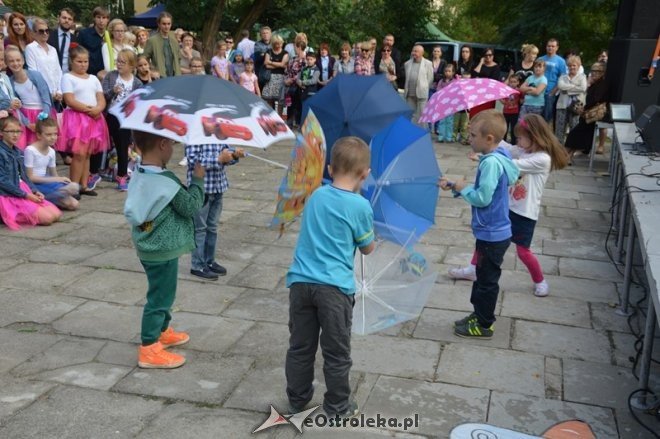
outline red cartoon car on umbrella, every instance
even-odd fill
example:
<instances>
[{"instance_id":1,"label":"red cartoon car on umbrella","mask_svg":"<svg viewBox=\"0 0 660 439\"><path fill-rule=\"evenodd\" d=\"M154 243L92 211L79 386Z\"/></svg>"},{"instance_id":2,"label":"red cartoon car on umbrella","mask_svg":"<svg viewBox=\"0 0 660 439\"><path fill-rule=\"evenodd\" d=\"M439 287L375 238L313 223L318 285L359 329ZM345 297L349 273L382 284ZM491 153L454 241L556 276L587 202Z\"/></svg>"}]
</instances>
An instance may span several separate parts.
<instances>
[{"instance_id":1,"label":"red cartoon car on umbrella","mask_svg":"<svg viewBox=\"0 0 660 439\"><path fill-rule=\"evenodd\" d=\"M245 140L251 140L253 135L249 128L237 124L231 119L224 117L220 114L217 113L211 116L202 116L201 121L204 133L207 137L213 134L220 140L224 140L230 137Z\"/></svg>"},{"instance_id":2,"label":"red cartoon car on umbrella","mask_svg":"<svg viewBox=\"0 0 660 439\"><path fill-rule=\"evenodd\" d=\"M145 123L153 123L154 128L161 130L169 130L180 136L187 134L187 124L178 117L178 113L170 107L159 107L153 104L149 109L144 119Z\"/></svg>"},{"instance_id":3,"label":"red cartoon car on umbrella","mask_svg":"<svg viewBox=\"0 0 660 439\"><path fill-rule=\"evenodd\" d=\"M272 117L267 113L265 112L260 114L257 118L259 124L263 130L265 134L275 136L279 132L287 132L287 128L286 124L282 121Z\"/></svg>"}]
</instances>

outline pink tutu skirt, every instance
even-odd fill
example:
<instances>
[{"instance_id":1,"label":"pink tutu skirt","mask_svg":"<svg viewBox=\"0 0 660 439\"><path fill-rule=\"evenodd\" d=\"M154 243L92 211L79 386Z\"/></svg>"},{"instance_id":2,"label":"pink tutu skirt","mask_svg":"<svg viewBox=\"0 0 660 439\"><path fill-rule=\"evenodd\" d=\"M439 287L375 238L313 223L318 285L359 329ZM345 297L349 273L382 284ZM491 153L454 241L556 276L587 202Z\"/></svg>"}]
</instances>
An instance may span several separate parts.
<instances>
[{"instance_id":1,"label":"pink tutu skirt","mask_svg":"<svg viewBox=\"0 0 660 439\"><path fill-rule=\"evenodd\" d=\"M44 200L39 204L23 198L8 196L0 196L0 217L6 226L12 230L19 230L21 225L33 226L38 224L38 217L37 212L39 208L51 206L56 208L51 202ZM31 193L31 190L27 183L20 181L19 185L21 189L27 193Z\"/></svg>"},{"instance_id":2,"label":"pink tutu skirt","mask_svg":"<svg viewBox=\"0 0 660 439\"><path fill-rule=\"evenodd\" d=\"M16 145L20 150L24 150L29 145L33 144L37 139L36 133L31 130L27 127L23 127L23 131ZM28 119L30 123L36 123L38 115L43 111L39 109L33 109L21 108L19 111ZM53 147L59 151L62 146L59 144L63 143L63 136L60 134L56 143ZM57 122L57 114L54 108L51 108L50 117Z\"/></svg>"},{"instance_id":3,"label":"pink tutu skirt","mask_svg":"<svg viewBox=\"0 0 660 439\"><path fill-rule=\"evenodd\" d=\"M60 132L61 144L55 146L55 150L75 154L94 154L107 151L110 145L109 140L109 133L105 119L102 114L98 119L94 119L86 114L67 108L63 113Z\"/></svg>"}]
</instances>

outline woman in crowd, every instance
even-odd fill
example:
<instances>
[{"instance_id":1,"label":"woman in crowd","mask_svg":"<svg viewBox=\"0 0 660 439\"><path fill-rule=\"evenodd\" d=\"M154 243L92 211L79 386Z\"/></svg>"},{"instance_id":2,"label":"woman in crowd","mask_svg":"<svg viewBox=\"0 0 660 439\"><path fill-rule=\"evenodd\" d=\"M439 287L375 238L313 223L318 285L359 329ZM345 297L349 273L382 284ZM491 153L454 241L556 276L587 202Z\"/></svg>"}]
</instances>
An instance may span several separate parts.
<instances>
[{"instance_id":1,"label":"woman in crowd","mask_svg":"<svg viewBox=\"0 0 660 439\"><path fill-rule=\"evenodd\" d=\"M307 39L298 39L296 36L295 44L295 57L289 61L286 71L285 85L286 89L285 103L288 102L288 122L291 127L299 126L301 122L302 108L301 90L297 85L297 78L300 72L306 64Z\"/></svg>"},{"instance_id":2,"label":"woman in crowd","mask_svg":"<svg viewBox=\"0 0 660 439\"><path fill-rule=\"evenodd\" d=\"M10 15L7 28L8 35L4 41L4 46L13 45L18 47L22 53L24 53L26 46L31 43L33 39L28 29L27 20L23 14L15 12Z\"/></svg>"},{"instance_id":3,"label":"woman in crowd","mask_svg":"<svg viewBox=\"0 0 660 439\"><path fill-rule=\"evenodd\" d=\"M555 135L562 145L566 134L566 127L568 126L570 131L576 126L579 120L579 115L575 113L573 103L576 101L583 105L585 102L585 95L587 88L587 79L584 73L580 73L581 61L580 57L575 55L567 58L568 73L561 76L558 81L558 86L559 94L555 119Z\"/></svg>"},{"instance_id":4,"label":"woman in crowd","mask_svg":"<svg viewBox=\"0 0 660 439\"><path fill-rule=\"evenodd\" d=\"M351 55L351 47L348 42L344 42L341 47L339 54L339 59L335 62L334 69L334 75L332 76L337 76L339 74L353 74L355 71L355 59Z\"/></svg>"},{"instance_id":5,"label":"woman in crowd","mask_svg":"<svg viewBox=\"0 0 660 439\"><path fill-rule=\"evenodd\" d=\"M146 44L149 38L149 34L148 30L144 29L140 29L135 32L136 38L137 36L136 49L136 53L139 55L143 54Z\"/></svg>"},{"instance_id":6,"label":"woman in crowd","mask_svg":"<svg viewBox=\"0 0 660 439\"><path fill-rule=\"evenodd\" d=\"M118 55L122 50L127 49L134 50L134 48L124 43L124 37L127 30L125 23L120 19L112 19L108 25L108 32L110 37L102 46L101 50L103 59L104 69L107 73L116 69L116 60Z\"/></svg>"},{"instance_id":7,"label":"woman in crowd","mask_svg":"<svg viewBox=\"0 0 660 439\"><path fill-rule=\"evenodd\" d=\"M444 74L444 70L446 66L446 61L442 59L442 50L440 46L435 46L432 50L432 59L431 59L433 70L433 82L429 90L429 100L436 91L438 83L443 79ZM434 124L429 124L429 128L433 134L437 134L438 130L439 121Z\"/></svg>"},{"instance_id":8,"label":"woman in crowd","mask_svg":"<svg viewBox=\"0 0 660 439\"><path fill-rule=\"evenodd\" d=\"M274 108L277 101L278 103L278 113L282 111L281 101L283 98L284 88L285 70L288 65L289 58L288 53L284 50L282 37L278 35L274 35L271 39L272 48L267 51L264 62L264 68L270 70L270 78L262 91L262 98Z\"/></svg>"},{"instance_id":9,"label":"woman in crowd","mask_svg":"<svg viewBox=\"0 0 660 439\"><path fill-rule=\"evenodd\" d=\"M475 63L473 57L473 52L471 46L465 45L461 48L460 58L457 64L457 75L463 78L467 78L475 76L474 71Z\"/></svg>"},{"instance_id":10,"label":"woman in crowd","mask_svg":"<svg viewBox=\"0 0 660 439\"><path fill-rule=\"evenodd\" d=\"M375 74L375 71L373 63L373 59L371 55L371 44L369 41L365 41L360 44L360 52L355 61L355 74L362 76L370 76Z\"/></svg>"},{"instance_id":11,"label":"woman in crowd","mask_svg":"<svg viewBox=\"0 0 660 439\"><path fill-rule=\"evenodd\" d=\"M531 75L533 75L533 65L538 55L539 51L537 47L533 44L523 44L521 51L522 53L523 59L515 65L513 69L510 69L509 76L516 74L520 79L521 84Z\"/></svg>"},{"instance_id":12,"label":"woman in crowd","mask_svg":"<svg viewBox=\"0 0 660 439\"><path fill-rule=\"evenodd\" d=\"M475 76L479 78L487 78L500 81L500 66L494 60L494 48L488 48L484 51L484 55L474 69ZM475 107L469 111L470 119L483 110L495 108L496 101L492 101Z\"/></svg>"},{"instance_id":13,"label":"woman in crowd","mask_svg":"<svg viewBox=\"0 0 660 439\"><path fill-rule=\"evenodd\" d=\"M334 74L334 66L337 60L332 56L330 54L330 49L328 43L320 43L319 50L319 56L317 59L317 66L320 72L320 76L318 86L319 90L326 85L332 78Z\"/></svg>"},{"instance_id":14,"label":"woman in crowd","mask_svg":"<svg viewBox=\"0 0 660 439\"><path fill-rule=\"evenodd\" d=\"M190 64L193 58L197 58L201 57L201 53L193 48L194 41L194 37L189 33L184 33L182 37L182 46L180 50L180 66L182 74L191 74Z\"/></svg>"},{"instance_id":15,"label":"woman in crowd","mask_svg":"<svg viewBox=\"0 0 660 439\"><path fill-rule=\"evenodd\" d=\"M388 45L384 45L381 50L382 51L381 58L378 68L378 74L384 74L388 80L395 90L398 90L397 82L396 69L396 65L394 60L391 55L392 47Z\"/></svg>"}]
</instances>

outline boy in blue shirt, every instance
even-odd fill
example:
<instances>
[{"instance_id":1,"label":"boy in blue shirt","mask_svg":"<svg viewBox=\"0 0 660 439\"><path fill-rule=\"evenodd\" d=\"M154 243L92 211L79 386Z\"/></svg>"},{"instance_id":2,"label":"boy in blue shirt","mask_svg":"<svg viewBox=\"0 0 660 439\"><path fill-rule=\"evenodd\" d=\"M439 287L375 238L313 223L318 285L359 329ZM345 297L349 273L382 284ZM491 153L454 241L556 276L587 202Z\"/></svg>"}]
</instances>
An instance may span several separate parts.
<instances>
[{"instance_id":1,"label":"boy in blue shirt","mask_svg":"<svg viewBox=\"0 0 660 439\"><path fill-rule=\"evenodd\" d=\"M469 338L491 338L493 334L494 313L499 292L499 281L504 254L509 246L512 237L509 215L509 204L508 187L514 184L519 176L519 170L512 161L510 155L506 149L498 147L506 131L506 122L502 113L497 110L487 110L480 113L470 122L469 135L473 152L482 153L478 167L474 185L469 185L462 179L452 183L441 177L440 185L443 190L452 189L455 197L463 197L472 207L472 229L476 239L477 262L476 267L476 279L472 285L471 300L475 311L462 319L455 322L454 333L458 336Z\"/></svg>"},{"instance_id":2,"label":"boy in blue shirt","mask_svg":"<svg viewBox=\"0 0 660 439\"><path fill-rule=\"evenodd\" d=\"M301 412L313 397L314 364L319 338L324 360L324 373L327 390L324 396L323 408L328 415L343 418L356 416L359 412L357 403L350 398L349 372L351 367L350 342L355 289L353 270L355 248L365 255L372 252L374 247L373 212L369 202L357 192L370 172L370 151L365 142L356 137L343 137L334 144L328 171L333 180L331 185L322 186L313 193L304 209L301 228L292 263L287 274L287 285L290 289L290 339L286 359L287 394L291 413Z\"/></svg>"}]
</instances>

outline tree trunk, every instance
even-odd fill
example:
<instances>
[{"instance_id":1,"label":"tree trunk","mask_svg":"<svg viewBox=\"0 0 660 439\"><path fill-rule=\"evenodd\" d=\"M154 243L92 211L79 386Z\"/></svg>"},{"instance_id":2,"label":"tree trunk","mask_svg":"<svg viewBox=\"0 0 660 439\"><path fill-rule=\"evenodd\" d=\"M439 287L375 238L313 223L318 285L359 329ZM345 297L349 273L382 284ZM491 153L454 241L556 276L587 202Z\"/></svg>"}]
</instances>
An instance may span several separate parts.
<instances>
[{"instance_id":1,"label":"tree trunk","mask_svg":"<svg viewBox=\"0 0 660 439\"><path fill-rule=\"evenodd\" d=\"M237 44L242 38L241 35L242 29L251 29L254 24L259 18L263 13L271 1L272 0L254 0L252 6L249 10L248 13L241 18L238 25L235 30L234 40Z\"/></svg>"},{"instance_id":2,"label":"tree trunk","mask_svg":"<svg viewBox=\"0 0 660 439\"><path fill-rule=\"evenodd\" d=\"M211 15L204 23L202 30L202 37L203 51L202 55L205 60L211 59L215 50L216 38L224 11L226 4L226 0L218 0L212 11Z\"/></svg>"}]
</instances>

